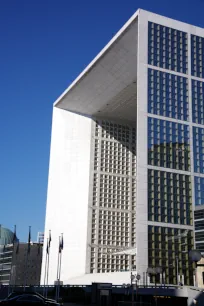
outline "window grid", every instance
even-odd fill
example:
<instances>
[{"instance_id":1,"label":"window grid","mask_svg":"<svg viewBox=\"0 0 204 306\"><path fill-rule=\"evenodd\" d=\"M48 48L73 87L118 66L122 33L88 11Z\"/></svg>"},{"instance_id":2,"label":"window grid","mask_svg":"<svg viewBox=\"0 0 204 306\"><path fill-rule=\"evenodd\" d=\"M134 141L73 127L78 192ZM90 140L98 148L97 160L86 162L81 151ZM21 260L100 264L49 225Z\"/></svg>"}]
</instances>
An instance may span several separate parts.
<instances>
[{"instance_id":1,"label":"window grid","mask_svg":"<svg viewBox=\"0 0 204 306\"><path fill-rule=\"evenodd\" d=\"M189 175L184 175L176 173L164 172L166 171L150 170L149 168L148 173L148 220L150 221L171 223L178 224L189 225L193 225L192 210L191 179Z\"/></svg>"},{"instance_id":2,"label":"window grid","mask_svg":"<svg viewBox=\"0 0 204 306\"><path fill-rule=\"evenodd\" d=\"M125 175L130 175L130 157L131 153L129 147L128 147L124 144L123 143L110 141L102 140L101 145L101 171Z\"/></svg>"},{"instance_id":3,"label":"window grid","mask_svg":"<svg viewBox=\"0 0 204 306\"><path fill-rule=\"evenodd\" d=\"M204 173L204 130L203 128L193 127L193 145L194 163L194 172L199 173Z\"/></svg>"},{"instance_id":4,"label":"window grid","mask_svg":"<svg viewBox=\"0 0 204 306\"><path fill-rule=\"evenodd\" d=\"M195 35L191 35L191 73L192 75L197 77L204 78L204 38Z\"/></svg>"},{"instance_id":5,"label":"window grid","mask_svg":"<svg viewBox=\"0 0 204 306\"><path fill-rule=\"evenodd\" d=\"M194 213L194 220L203 219L204 221L204 210L202 209L200 210L195 210ZM196 190L195 193L196 196L196 192L199 190ZM196 202L195 200L195 206L196 204L197 200ZM198 183L200 183L199 180ZM196 182L195 185L196 187ZM204 185L203 188L204 190ZM204 200L204 197L203 198Z\"/></svg>"},{"instance_id":6,"label":"window grid","mask_svg":"<svg viewBox=\"0 0 204 306\"><path fill-rule=\"evenodd\" d=\"M199 81L193 80L192 81L192 119L194 123L203 124L204 126L204 83Z\"/></svg>"},{"instance_id":7,"label":"window grid","mask_svg":"<svg viewBox=\"0 0 204 306\"><path fill-rule=\"evenodd\" d=\"M195 204L196 206L203 205L204 205L204 178L196 177L196 175L194 179L195 185ZM199 210L198 212L195 212L195 217L197 216L196 214L201 215L202 217L202 212L201 214ZM204 216L203 217L204 219Z\"/></svg>"},{"instance_id":8,"label":"window grid","mask_svg":"<svg viewBox=\"0 0 204 306\"><path fill-rule=\"evenodd\" d=\"M149 267L153 267L157 266L162 267L165 274L166 283L171 284L177 284L177 280L176 277L177 273L176 268L177 266L176 261L176 257L178 257L178 261L179 275L184 275L184 283L187 285L193 285L193 266L189 259L188 255L190 250L192 250L194 246L193 241L193 231L187 231L183 229L170 228L166 227L152 226L148 226L148 261ZM151 277L152 282L154 277ZM180 239L176 238L180 236Z\"/></svg>"},{"instance_id":9,"label":"window grid","mask_svg":"<svg viewBox=\"0 0 204 306\"><path fill-rule=\"evenodd\" d=\"M116 248L111 250L108 248L103 247L98 249L98 272L101 273L115 272L124 271L128 271L130 270L130 266L129 264L130 262L129 255L112 255L111 253L117 252L119 250ZM135 256L131 256L133 257L132 260L133 264L135 261Z\"/></svg>"},{"instance_id":10,"label":"window grid","mask_svg":"<svg viewBox=\"0 0 204 306\"><path fill-rule=\"evenodd\" d=\"M148 63L151 65L183 73L188 74L188 42L187 33L180 31L167 27L152 22L148 22Z\"/></svg>"},{"instance_id":11,"label":"window grid","mask_svg":"<svg viewBox=\"0 0 204 306\"><path fill-rule=\"evenodd\" d=\"M100 246L97 248L92 248L90 263L90 269L91 273L96 272L109 272L114 271L129 270L133 264L136 264L134 256L127 256L124 260L122 255L118 256L110 254L108 256L106 250L108 249L110 253L121 248L125 248L136 245L135 225L136 199L136 129L128 125L123 125L109 121L103 120L96 120L94 135L94 171L93 175L92 216L92 224L91 243Z\"/></svg>"},{"instance_id":12,"label":"window grid","mask_svg":"<svg viewBox=\"0 0 204 306\"><path fill-rule=\"evenodd\" d=\"M100 195L99 206L102 207L110 208L123 209L129 210L131 205L130 198L130 178L125 177L121 177L110 175L101 174L100 177Z\"/></svg>"},{"instance_id":13,"label":"window grid","mask_svg":"<svg viewBox=\"0 0 204 306\"><path fill-rule=\"evenodd\" d=\"M169 121L162 120L149 117L148 120L148 164L150 165L187 171L190 171L190 150L189 131L189 127L190 126Z\"/></svg>"},{"instance_id":14,"label":"window grid","mask_svg":"<svg viewBox=\"0 0 204 306\"><path fill-rule=\"evenodd\" d=\"M175 75L159 71L152 69L148 69L148 112L154 114L186 121L190 120L189 119L189 107L188 102L189 98L188 87L188 79Z\"/></svg>"},{"instance_id":15,"label":"window grid","mask_svg":"<svg viewBox=\"0 0 204 306\"><path fill-rule=\"evenodd\" d=\"M98 243L101 245L107 245L123 247L128 247L130 244L130 214L128 213L116 211L99 210L99 232Z\"/></svg>"}]
</instances>

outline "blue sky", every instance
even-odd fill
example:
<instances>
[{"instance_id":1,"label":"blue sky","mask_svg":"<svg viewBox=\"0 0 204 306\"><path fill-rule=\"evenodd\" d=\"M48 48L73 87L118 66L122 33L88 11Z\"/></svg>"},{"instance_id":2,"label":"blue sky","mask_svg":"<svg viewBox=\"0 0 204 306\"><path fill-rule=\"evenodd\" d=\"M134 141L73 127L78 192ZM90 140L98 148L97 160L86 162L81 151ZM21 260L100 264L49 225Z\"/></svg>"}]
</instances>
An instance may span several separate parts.
<instances>
[{"instance_id":1,"label":"blue sky","mask_svg":"<svg viewBox=\"0 0 204 306\"><path fill-rule=\"evenodd\" d=\"M181 0L128 0L124 1L118 0L88 1L50 0L0 0L0 101L1 105L0 116L0 206L1 210L0 217L0 224L6 227L13 228L15 223L17 227L17 233L21 241L27 240L28 232L28 226L32 225L32 240L36 239L37 231L43 231L44 226L47 184L52 113L52 105L55 100L70 83L93 58L138 8L143 8L179 20L204 27L204 0L185 1Z\"/></svg>"}]
</instances>

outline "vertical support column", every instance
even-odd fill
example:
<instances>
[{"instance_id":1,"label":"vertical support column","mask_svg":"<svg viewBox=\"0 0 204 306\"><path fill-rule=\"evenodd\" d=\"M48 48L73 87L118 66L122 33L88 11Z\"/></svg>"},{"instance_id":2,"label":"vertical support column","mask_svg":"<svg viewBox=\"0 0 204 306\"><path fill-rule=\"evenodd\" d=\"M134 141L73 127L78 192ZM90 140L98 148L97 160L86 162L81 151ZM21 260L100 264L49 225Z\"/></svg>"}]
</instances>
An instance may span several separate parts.
<instances>
[{"instance_id":1,"label":"vertical support column","mask_svg":"<svg viewBox=\"0 0 204 306\"><path fill-rule=\"evenodd\" d=\"M189 96L189 120L190 140L190 152L191 172L191 178L192 198L192 224L190 225L194 225L194 218L195 200L195 195L194 176L194 160L193 141L193 127L192 122L193 124L192 107L192 88L191 69L191 33L188 33L188 76ZM195 232L193 231L194 246L195 248Z\"/></svg>"},{"instance_id":2,"label":"vertical support column","mask_svg":"<svg viewBox=\"0 0 204 306\"><path fill-rule=\"evenodd\" d=\"M100 190L100 181L101 163L101 147L102 127L102 123L99 119L98 121L100 121L99 134L98 133L99 145L99 149L98 153L99 161L99 165L97 170L98 176L97 194L97 199L96 216L96 221L97 219L96 226L96 245L98 246L99 228L99 212ZM96 252L95 256L95 260L96 266L95 271L97 274L98 270L98 247L96 247L97 252Z\"/></svg>"},{"instance_id":3,"label":"vertical support column","mask_svg":"<svg viewBox=\"0 0 204 306\"><path fill-rule=\"evenodd\" d=\"M148 264L148 223L147 225L148 217L148 188L147 184L148 174L147 164L148 144L147 140L148 136L147 97L148 86L147 81L147 64L148 60L147 56L148 52L148 22L146 17L141 10L138 19L138 49L137 72L137 141L136 145L137 167L136 180L137 178L136 205L136 244L137 248L136 263L137 274L138 272L141 276L147 270Z\"/></svg>"},{"instance_id":4,"label":"vertical support column","mask_svg":"<svg viewBox=\"0 0 204 306\"><path fill-rule=\"evenodd\" d=\"M92 222L93 202L93 195L94 175L94 161L95 151L94 153L95 145L95 140L94 136L95 130L95 123L92 119L91 126L91 138L90 159L90 169L89 188L89 192L88 213L87 232L87 242L86 261L86 273L90 273L91 267L91 246L92 228Z\"/></svg>"},{"instance_id":5,"label":"vertical support column","mask_svg":"<svg viewBox=\"0 0 204 306\"><path fill-rule=\"evenodd\" d=\"M132 145L133 145L131 140L133 139L132 132L133 134L133 130L131 127L130 132L129 144L130 158L130 174L129 178L130 182L129 189L129 200L130 198L129 205L129 212L130 210L129 217L130 222L129 233L129 247L133 246L132 245L132 234L134 230L132 226L132 215L133 217L132 208L132 204L133 206L132 199L132 174L133 164L132 166L133 157L132 159L133 154L132 149ZM132 270L132 255L127 256L129 257L129 268L131 272Z\"/></svg>"}]
</instances>

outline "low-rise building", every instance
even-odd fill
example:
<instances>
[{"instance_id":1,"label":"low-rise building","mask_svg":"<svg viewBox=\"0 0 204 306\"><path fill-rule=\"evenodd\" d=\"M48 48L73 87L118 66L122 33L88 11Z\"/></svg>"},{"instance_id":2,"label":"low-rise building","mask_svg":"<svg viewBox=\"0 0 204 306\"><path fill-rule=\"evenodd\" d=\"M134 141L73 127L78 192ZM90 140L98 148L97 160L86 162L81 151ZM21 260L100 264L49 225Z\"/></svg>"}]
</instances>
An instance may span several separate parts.
<instances>
[{"instance_id":1,"label":"low-rise building","mask_svg":"<svg viewBox=\"0 0 204 306\"><path fill-rule=\"evenodd\" d=\"M11 271L11 280L10 284L15 285L39 285L40 283L41 264L42 260L42 244L35 243L31 243L29 252L28 243L20 243L14 245L13 256Z\"/></svg>"},{"instance_id":2,"label":"low-rise building","mask_svg":"<svg viewBox=\"0 0 204 306\"><path fill-rule=\"evenodd\" d=\"M24 242L20 243L16 236L13 232L8 229L1 227L0 246L0 284L4 284L21 285L40 285L40 278L42 258L42 251L43 243L31 243L29 244Z\"/></svg>"},{"instance_id":3,"label":"low-rise building","mask_svg":"<svg viewBox=\"0 0 204 306\"><path fill-rule=\"evenodd\" d=\"M38 243L42 243L43 245L44 241L44 232L38 232L37 237L37 241Z\"/></svg>"}]
</instances>

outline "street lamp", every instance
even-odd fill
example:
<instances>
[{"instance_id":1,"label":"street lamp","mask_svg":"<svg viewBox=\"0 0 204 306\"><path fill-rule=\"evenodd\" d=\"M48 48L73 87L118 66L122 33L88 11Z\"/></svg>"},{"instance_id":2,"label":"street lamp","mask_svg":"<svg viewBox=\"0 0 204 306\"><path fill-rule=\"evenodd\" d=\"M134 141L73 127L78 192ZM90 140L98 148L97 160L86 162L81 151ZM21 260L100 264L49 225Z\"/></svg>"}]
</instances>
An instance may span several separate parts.
<instances>
[{"instance_id":1,"label":"street lamp","mask_svg":"<svg viewBox=\"0 0 204 306\"><path fill-rule=\"evenodd\" d=\"M200 261L201 257L201 252L197 250L191 250L189 253L189 257L191 261L196 263L197 266L197 262Z\"/></svg>"},{"instance_id":2,"label":"street lamp","mask_svg":"<svg viewBox=\"0 0 204 306\"><path fill-rule=\"evenodd\" d=\"M141 278L142 277L138 274L133 274L131 271L131 279L132 295L132 305L134 305L134 287L133 282L135 282L136 288L136 301L137 303L138 288L138 282Z\"/></svg>"},{"instance_id":3,"label":"street lamp","mask_svg":"<svg viewBox=\"0 0 204 306\"><path fill-rule=\"evenodd\" d=\"M138 273L136 276L136 302L137 304L138 290L138 282L141 278L141 277Z\"/></svg>"}]
</instances>

